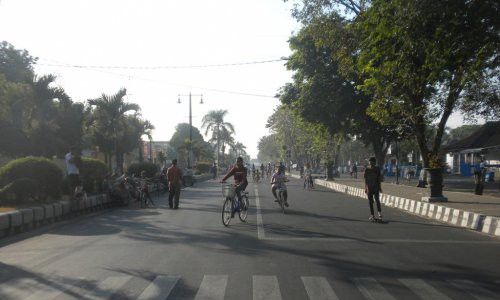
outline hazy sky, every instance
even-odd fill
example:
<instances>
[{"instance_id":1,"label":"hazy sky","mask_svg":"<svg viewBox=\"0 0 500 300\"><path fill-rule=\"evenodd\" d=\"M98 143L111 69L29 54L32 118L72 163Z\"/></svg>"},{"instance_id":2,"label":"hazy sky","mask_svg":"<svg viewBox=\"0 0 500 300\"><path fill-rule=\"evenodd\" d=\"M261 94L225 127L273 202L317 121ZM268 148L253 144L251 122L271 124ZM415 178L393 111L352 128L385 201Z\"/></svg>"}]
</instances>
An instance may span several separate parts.
<instances>
[{"instance_id":1,"label":"hazy sky","mask_svg":"<svg viewBox=\"0 0 500 300\"><path fill-rule=\"evenodd\" d=\"M127 101L141 105L143 117L151 121L156 128L153 135L155 140L169 140L177 123L188 122L188 97L182 97L183 104L177 104L177 94L203 94L205 104L199 104L200 96L193 96L193 125L201 129L201 119L210 109L228 109L227 121L235 126L237 140L246 145L251 156L256 158L258 138L269 133L265 127L266 121L278 104L278 100L273 97L281 86L290 80L291 75L281 62L220 67L186 68L154 68L163 66L191 66L238 63L279 59L290 54L287 39L299 27L290 15L290 4L279 0L36 0L0 0L0 40L6 40L19 49L25 49L40 59L36 68L37 74L51 73L57 75L57 82L76 102L99 97L102 93L113 94L124 86L128 91ZM149 69L97 68L72 68L59 65L151 67ZM462 123L460 118L455 117L448 123L452 128Z\"/></svg>"}]
</instances>

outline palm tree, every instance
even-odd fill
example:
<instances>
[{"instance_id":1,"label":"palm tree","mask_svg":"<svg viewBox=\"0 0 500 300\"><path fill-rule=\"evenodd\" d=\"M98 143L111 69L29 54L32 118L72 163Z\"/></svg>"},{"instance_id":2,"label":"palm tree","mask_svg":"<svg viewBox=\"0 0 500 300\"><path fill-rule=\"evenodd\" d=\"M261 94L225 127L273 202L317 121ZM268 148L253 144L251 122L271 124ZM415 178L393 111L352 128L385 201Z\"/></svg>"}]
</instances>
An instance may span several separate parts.
<instances>
[{"instance_id":1,"label":"palm tree","mask_svg":"<svg viewBox=\"0 0 500 300\"><path fill-rule=\"evenodd\" d=\"M246 146L245 146L240 142L238 142L234 144L232 148L233 148L233 152L234 150L236 154L238 156L246 155Z\"/></svg>"},{"instance_id":2,"label":"palm tree","mask_svg":"<svg viewBox=\"0 0 500 300\"><path fill-rule=\"evenodd\" d=\"M33 154L43 156L50 157L60 151L62 147L67 147L61 135L61 125L58 121L61 106L71 106L72 102L70 98L62 88L53 86L57 77L51 74L39 77L35 76L30 84L32 92L31 102L29 106L26 110L27 119L26 126L27 133L33 145ZM81 135L75 138L79 142Z\"/></svg>"},{"instance_id":3,"label":"palm tree","mask_svg":"<svg viewBox=\"0 0 500 300\"><path fill-rule=\"evenodd\" d=\"M205 115L202 120L202 128L206 128L205 135L206 137L211 130L212 136L211 140L216 143L217 159L217 163L220 163L220 155L221 147L224 144L223 139L227 140L234 132L234 128L232 124L224 121L224 117L228 114L227 110L212 110Z\"/></svg>"},{"instance_id":4,"label":"palm tree","mask_svg":"<svg viewBox=\"0 0 500 300\"><path fill-rule=\"evenodd\" d=\"M118 147L118 140L125 126L126 114L131 111L137 112L141 109L137 104L125 102L124 98L126 95L126 89L122 88L115 95L110 95L102 94L100 98L88 100L88 102L91 107L95 107L92 118L95 136L95 142L101 147L105 154L109 169L111 170L111 160L112 152L115 153L117 166L122 173L123 169L123 161L122 163Z\"/></svg>"}]
</instances>

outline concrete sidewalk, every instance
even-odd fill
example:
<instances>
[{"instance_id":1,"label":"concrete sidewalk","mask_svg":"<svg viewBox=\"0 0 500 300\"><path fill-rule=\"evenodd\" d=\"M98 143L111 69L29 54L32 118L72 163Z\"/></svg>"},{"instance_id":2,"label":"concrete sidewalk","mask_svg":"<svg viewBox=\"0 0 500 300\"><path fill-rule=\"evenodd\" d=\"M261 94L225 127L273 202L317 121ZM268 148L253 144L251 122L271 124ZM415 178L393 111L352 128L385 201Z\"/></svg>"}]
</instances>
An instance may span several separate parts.
<instances>
[{"instance_id":1,"label":"concrete sidewalk","mask_svg":"<svg viewBox=\"0 0 500 300\"><path fill-rule=\"evenodd\" d=\"M429 196L429 188L419 188L411 186L384 182L382 186L381 202L388 206L408 211L408 212L457 226L465 227L491 235L500 236L500 197L488 196L487 195L479 196L471 193L444 191L444 196L448 198L448 202L432 203L427 203L420 200L423 196ZM332 181L327 181L320 179L315 179L316 184L358 197L365 198L364 187L363 174L359 173L357 179L343 176ZM300 176L295 172L291 175L296 178Z\"/></svg>"},{"instance_id":2,"label":"concrete sidewalk","mask_svg":"<svg viewBox=\"0 0 500 300\"><path fill-rule=\"evenodd\" d=\"M500 197L485 195L480 196L472 193L461 192L443 191L443 195L448 198L448 202L436 203L444 206L497 217L500 217ZM384 193L396 196L403 197L420 201L422 197L429 196L430 188L420 188L413 186L384 182L382 188ZM364 189L363 173L360 173L357 179L346 177L335 178L335 181L339 183ZM386 182L388 179L392 180L392 178L386 178Z\"/></svg>"}]
</instances>

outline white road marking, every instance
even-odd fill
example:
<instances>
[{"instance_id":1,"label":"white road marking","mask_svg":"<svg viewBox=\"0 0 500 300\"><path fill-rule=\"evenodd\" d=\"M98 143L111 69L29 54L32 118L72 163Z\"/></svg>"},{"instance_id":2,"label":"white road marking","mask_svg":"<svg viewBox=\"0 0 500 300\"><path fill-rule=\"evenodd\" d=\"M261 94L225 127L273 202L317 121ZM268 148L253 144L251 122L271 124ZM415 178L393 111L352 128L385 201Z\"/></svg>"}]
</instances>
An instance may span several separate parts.
<instances>
[{"instance_id":1,"label":"white road marking","mask_svg":"<svg viewBox=\"0 0 500 300\"><path fill-rule=\"evenodd\" d=\"M257 222L258 238L259 240L266 239L265 234L261 212L260 205L260 200L257 186L254 187L255 193L255 198L257 214Z\"/></svg>"},{"instance_id":2,"label":"white road marking","mask_svg":"<svg viewBox=\"0 0 500 300\"><path fill-rule=\"evenodd\" d=\"M479 300L492 300L500 298L492 292L486 289L481 287L473 282L469 280L451 280L447 281L449 282L457 288L469 294L475 298Z\"/></svg>"},{"instance_id":3,"label":"white road marking","mask_svg":"<svg viewBox=\"0 0 500 300\"><path fill-rule=\"evenodd\" d=\"M339 299L331 287L327 280L323 277L306 277L301 277L302 280L310 300L339 300Z\"/></svg>"},{"instance_id":4,"label":"white road marking","mask_svg":"<svg viewBox=\"0 0 500 300\"><path fill-rule=\"evenodd\" d=\"M162 300L167 299L172 290L175 286L180 277L178 276L157 276L154 281L150 283L148 287L144 290L138 298L138 300Z\"/></svg>"},{"instance_id":5,"label":"white road marking","mask_svg":"<svg viewBox=\"0 0 500 300\"><path fill-rule=\"evenodd\" d=\"M275 276L253 276L253 300L282 300L281 295L277 277Z\"/></svg>"},{"instance_id":6,"label":"white road marking","mask_svg":"<svg viewBox=\"0 0 500 300\"><path fill-rule=\"evenodd\" d=\"M369 278L355 278L354 281L357 287L363 295L366 298L370 300L376 300L380 299L389 300L395 300L395 298L387 292L388 291L384 288L373 278L367 277Z\"/></svg>"},{"instance_id":7,"label":"white road marking","mask_svg":"<svg viewBox=\"0 0 500 300\"><path fill-rule=\"evenodd\" d=\"M195 300L220 300L224 299L225 292L227 284L228 279L228 275L205 275L198 291L196 295Z\"/></svg>"},{"instance_id":8,"label":"white road marking","mask_svg":"<svg viewBox=\"0 0 500 300\"><path fill-rule=\"evenodd\" d=\"M409 289L414 293L424 300L428 299L452 300L448 296L438 291L432 286L420 279L399 279L399 281L405 285Z\"/></svg>"},{"instance_id":9,"label":"white road marking","mask_svg":"<svg viewBox=\"0 0 500 300\"><path fill-rule=\"evenodd\" d=\"M133 276L112 276L99 283L98 284L95 289L90 292L83 297L83 299L91 299L96 300L107 299L115 293L130 280Z\"/></svg>"}]
</instances>

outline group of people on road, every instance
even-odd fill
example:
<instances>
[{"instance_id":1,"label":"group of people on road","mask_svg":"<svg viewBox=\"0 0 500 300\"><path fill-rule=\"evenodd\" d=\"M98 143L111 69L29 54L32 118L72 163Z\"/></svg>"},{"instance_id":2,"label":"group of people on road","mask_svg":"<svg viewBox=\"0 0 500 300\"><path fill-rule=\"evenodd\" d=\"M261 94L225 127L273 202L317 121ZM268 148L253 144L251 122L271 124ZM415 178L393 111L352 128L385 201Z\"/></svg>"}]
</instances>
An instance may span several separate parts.
<instances>
[{"instance_id":1,"label":"group of people on road","mask_svg":"<svg viewBox=\"0 0 500 300\"><path fill-rule=\"evenodd\" d=\"M375 157L371 157L364 173L365 189L368 199L370 211L370 220L380 220L382 217L380 199L382 176L380 168L376 165L376 161ZM169 208L178 209L183 177L181 169L177 166L177 159L173 159L171 165L164 172L167 181L169 193L168 199ZM245 190L248 185L247 175L250 171L245 166L242 157L238 157L235 164L219 182L224 183L233 175L234 179L235 191L238 198L241 202L241 193ZM74 190L76 194L81 186L81 181L79 175L79 169L81 165L81 158L76 148L72 148L70 152L66 154L65 159L70 187ZM285 167L281 164L273 171L273 166L269 163L266 167L263 163L260 167L262 175L271 173L270 177L271 191L276 201L278 201L276 191L279 187L284 185L287 180L285 173ZM306 164L303 172L304 178L304 189L307 181L313 188L312 170L310 164ZM215 162L211 169L214 180L217 175L217 167ZM147 186L147 182L145 176L145 172L141 172L141 183ZM285 186L284 193L284 204L288 207L288 197ZM252 165L251 170L255 177L255 172L259 171ZM377 209L377 215L375 216L373 203L375 202ZM148 192L147 197L151 198ZM353 173L358 172L355 169Z\"/></svg>"}]
</instances>

